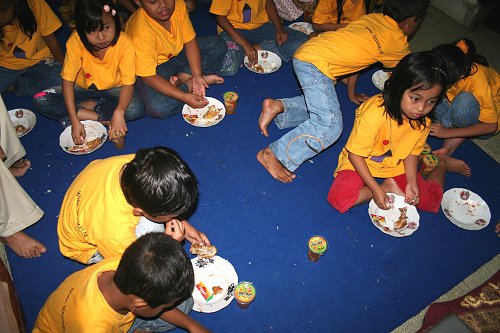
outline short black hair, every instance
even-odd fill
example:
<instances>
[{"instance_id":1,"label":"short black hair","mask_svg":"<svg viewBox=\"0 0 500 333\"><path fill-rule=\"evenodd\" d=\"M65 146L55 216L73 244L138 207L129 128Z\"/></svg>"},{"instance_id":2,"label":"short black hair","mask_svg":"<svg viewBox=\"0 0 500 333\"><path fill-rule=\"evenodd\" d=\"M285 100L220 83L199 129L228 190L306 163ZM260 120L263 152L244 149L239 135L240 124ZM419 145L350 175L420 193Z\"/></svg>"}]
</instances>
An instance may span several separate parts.
<instances>
[{"instance_id":1,"label":"short black hair","mask_svg":"<svg viewBox=\"0 0 500 333\"><path fill-rule=\"evenodd\" d=\"M134 207L139 208L151 216L170 215L177 217L191 210L197 200L198 188L197 181L194 174L189 167L174 150L161 146L151 148L139 149L132 161L131 161L124 166L121 177L121 188L128 203Z\"/></svg>"},{"instance_id":2,"label":"short black hair","mask_svg":"<svg viewBox=\"0 0 500 333\"><path fill-rule=\"evenodd\" d=\"M392 18L398 23L403 21L408 18L415 17L417 22L421 22L425 16L425 15L430 4L430 0L385 0L383 4L383 9L382 13Z\"/></svg>"},{"instance_id":3,"label":"short black hair","mask_svg":"<svg viewBox=\"0 0 500 333\"><path fill-rule=\"evenodd\" d=\"M115 283L123 294L136 296L141 298L152 308L186 299L190 296L194 287L194 271L190 260L182 245L171 237L163 233L152 232L141 236L124 251L113 279Z\"/></svg>"},{"instance_id":4,"label":"short black hair","mask_svg":"<svg viewBox=\"0 0 500 333\"><path fill-rule=\"evenodd\" d=\"M102 19L103 12L105 6L109 6L110 11L115 11L115 15L112 16L115 24L115 35L111 45L115 45L119 38L121 31L121 22L113 1L111 0L76 0L75 7L75 19L76 29L79 36L86 49L91 53L93 53L98 49L89 42L86 34L98 30L102 30L104 26Z\"/></svg>"},{"instance_id":5,"label":"short black hair","mask_svg":"<svg viewBox=\"0 0 500 333\"><path fill-rule=\"evenodd\" d=\"M447 77L445 64L441 57L434 52L430 51L423 51L409 54L401 59L392 72L390 77L385 83L383 92L383 96L386 113L400 125L403 123L403 119L401 106L401 102L404 92L409 89L413 91L429 89L436 85L442 86L441 94L439 100L441 99L447 86ZM410 120L410 124L413 128L422 126L425 127L426 123L426 117L422 117L416 120Z\"/></svg>"}]
</instances>

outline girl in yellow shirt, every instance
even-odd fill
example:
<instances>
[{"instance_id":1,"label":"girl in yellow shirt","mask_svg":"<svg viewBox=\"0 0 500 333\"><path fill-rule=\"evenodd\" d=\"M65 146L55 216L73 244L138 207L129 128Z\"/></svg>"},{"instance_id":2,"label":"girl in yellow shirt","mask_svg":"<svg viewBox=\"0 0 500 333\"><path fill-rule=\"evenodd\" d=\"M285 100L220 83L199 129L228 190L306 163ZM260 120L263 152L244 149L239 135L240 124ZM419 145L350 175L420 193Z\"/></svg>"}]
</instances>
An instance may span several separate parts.
<instances>
[{"instance_id":1,"label":"girl in yellow shirt","mask_svg":"<svg viewBox=\"0 0 500 333\"><path fill-rule=\"evenodd\" d=\"M340 28L347 26L348 23L357 19L366 13L365 1L361 0L319 0L314 12L312 19L314 30L318 32L329 31L334 31Z\"/></svg>"},{"instance_id":2,"label":"girl in yellow shirt","mask_svg":"<svg viewBox=\"0 0 500 333\"><path fill-rule=\"evenodd\" d=\"M486 139L498 133L500 125L500 74L494 69L488 66L487 60L476 53L474 43L467 39L462 39L451 44L442 44L434 49L445 61L449 78L448 90L445 97L436 107L434 114L434 121L431 127L430 135L444 139L442 148L433 151L434 154L450 156L466 138L477 138Z\"/></svg>"},{"instance_id":3,"label":"girl in yellow shirt","mask_svg":"<svg viewBox=\"0 0 500 333\"><path fill-rule=\"evenodd\" d=\"M64 57L63 52L54 34L62 25L60 21L45 1L41 0L1 0L0 5L0 94L4 94L12 84L17 95L24 95L31 96L45 88L61 84L59 73Z\"/></svg>"},{"instance_id":4,"label":"girl in yellow shirt","mask_svg":"<svg viewBox=\"0 0 500 333\"><path fill-rule=\"evenodd\" d=\"M418 158L424 147L429 131L430 120L427 116L432 111L442 95L447 82L443 60L432 51L408 54L396 66L385 86L383 94L375 95L364 103L357 109L353 128L346 145L340 154L334 180L328 195L328 200L332 206L342 213L354 206L373 199L380 209L389 209L389 200L386 194L390 192L405 196L405 202L425 211L437 212L442 198L445 172L449 171L467 173L467 167L464 162L448 158L442 159L437 167L428 176L426 180L417 172ZM380 185L375 178L385 179Z\"/></svg>"}]
</instances>

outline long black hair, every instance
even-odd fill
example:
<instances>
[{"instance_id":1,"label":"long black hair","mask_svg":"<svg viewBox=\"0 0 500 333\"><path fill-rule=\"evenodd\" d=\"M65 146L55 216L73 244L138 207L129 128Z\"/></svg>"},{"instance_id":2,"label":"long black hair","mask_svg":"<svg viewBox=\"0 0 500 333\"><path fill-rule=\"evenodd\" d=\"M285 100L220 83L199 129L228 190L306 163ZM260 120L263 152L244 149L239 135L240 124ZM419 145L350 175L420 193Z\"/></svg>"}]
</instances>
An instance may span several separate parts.
<instances>
[{"instance_id":1,"label":"long black hair","mask_svg":"<svg viewBox=\"0 0 500 333\"><path fill-rule=\"evenodd\" d=\"M28 36L30 40L37 29L37 24L36 19L33 13L26 0L20 0L14 1L10 0L14 9L14 19L18 18L17 19L18 24L20 29L24 34ZM4 35L4 30L2 26L0 29L0 39L4 40L3 39Z\"/></svg>"},{"instance_id":2,"label":"long black hair","mask_svg":"<svg viewBox=\"0 0 500 333\"><path fill-rule=\"evenodd\" d=\"M438 84L443 87L439 99L440 100L444 93L447 85L447 79L446 68L443 59L433 51L424 51L412 53L404 57L397 65L394 69L390 77L385 83L383 93L385 112L400 125L403 123L403 112L401 108L401 102L404 92L409 89L411 91L424 90L429 89ZM426 117L422 117L418 119L409 119L412 128L426 126Z\"/></svg>"}]
</instances>

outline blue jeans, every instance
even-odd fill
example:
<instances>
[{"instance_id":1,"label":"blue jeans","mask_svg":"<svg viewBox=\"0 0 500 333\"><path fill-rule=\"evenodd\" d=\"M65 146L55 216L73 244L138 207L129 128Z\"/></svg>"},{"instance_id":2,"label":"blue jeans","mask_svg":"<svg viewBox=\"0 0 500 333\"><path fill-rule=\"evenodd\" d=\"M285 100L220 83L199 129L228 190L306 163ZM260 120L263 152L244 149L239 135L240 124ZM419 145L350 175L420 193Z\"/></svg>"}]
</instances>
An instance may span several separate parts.
<instances>
[{"instance_id":1,"label":"blue jeans","mask_svg":"<svg viewBox=\"0 0 500 333\"><path fill-rule=\"evenodd\" d=\"M94 111L97 113L99 121L110 121L118 104L121 90L121 86L105 90L87 90L75 85L74 90L76 107L77 111L80 107L79 104L88 100L93 100L97 102ZM61 86L57 86L45 90L36 94L33 98L33 103L36 109L43 115L51 119L62 122L68 118ZM134 89L134 95L125 113L125 121L129 121L137 119L145 115L144 106L137 89Z\"/></svg>"},{"instance_id":2,"label":"blue jeans","mask_svg":"<svg viewBox=\"0 0 500 333\"><path fill-rule=\"evenodd\" d=\"M146 108L146 113L153 117L164 119L169 116L175 115L181 111L184 104L183 102L161 93L149 87L139 78L137 84ZM197 39L200 50L202 71L203 75L212 74L220 75L220 71L227 48L223 40L216 36L209 36L207 37L201 37ZM178 55L170 59L156 68L156 73L168 81L171 76L180 73L184 73L191 74L188 60L184 48ZM184 84L178 87L181 91L188 92L188 86Z\"/></svg>"},{"instance_id":3,"label":"blue jeans","mask_svg":"<svg viewBox=\"0 0 500 333\"><path fill-rule=\"evenodd\" d=\"M276 53L283 61L287 62L291 60L296 49L306 41L308 36L301 32L284 26L284 28L288 35L288 39L286 43L278 45L276 41L276 31L274 25L270 22L252 30L236 29L246 40L252 44L257 44L263 49ZM221 38L226 41L228 48L228 53L226 61L231 66L225 66L222 72L222 75L227 76L233 76L238 72L239 68L243 62L245 56L245 52L242 46L230 38L225 31L220 33Z\"/></svg>"},{"instance_id":4,"label":"blue jeans","mask_svg":"<svg viewBox=\"0 0 500 333\"><path fill-rule=\"evenodd\" d=\"M14 91L19 96L31 96L49 87L60 86L62 81L60 75L62 67L60 63L51 58L42 60L33 66L19 70L14 70L3 67L0 67L0 94L5 93L11 85L14 85Z\"/></svg>"},{"instance_id":5,"label":"blue jeans","mask_svg":"<svg viewBox=\"0 0 500 333\"><path fill-rule=\"evenodd\" d=\"M461 128L473 125L479 122L480 105L476 98L471 93L465 92L461 92L452 100L451 105L445 97L438 103L433 111L433 119L447 128Z\"/></svg>"},{"instance_id":6,"label":"blue jeans","mask_svg":"<svg viewBox=\"0 0 500 333\"><path fill-rule=\"evenodd\" d=\"M293 59L294 70L302 88L304 95L297 96L292 98L286 98L281 100L284 106L284 112L276 116L275 122L280 129L297 126L278 140L270 144L269 148L280 162L289 170L293 172L306 160L313 157L334 143L339 137L342 131L342 116L335 88L335 82L321 72L312 64Z\"/></svg>"},{"instance_id":7,"label":"blue jeans","mask_svg":"<svg viewBox=\"0 0 500 333\"><path fill-rule=\"evenodd\" d=\"M136 317L132 326L127 333L133 333L136 329L140 329L144 331L157 332L165 332L174 329L178 327L174 325L160 319L153 319L149 320ZM190 312L194 304L193 298L190 297L177 306L177 309L187 314Z\"/></svg>"}]
</instances>

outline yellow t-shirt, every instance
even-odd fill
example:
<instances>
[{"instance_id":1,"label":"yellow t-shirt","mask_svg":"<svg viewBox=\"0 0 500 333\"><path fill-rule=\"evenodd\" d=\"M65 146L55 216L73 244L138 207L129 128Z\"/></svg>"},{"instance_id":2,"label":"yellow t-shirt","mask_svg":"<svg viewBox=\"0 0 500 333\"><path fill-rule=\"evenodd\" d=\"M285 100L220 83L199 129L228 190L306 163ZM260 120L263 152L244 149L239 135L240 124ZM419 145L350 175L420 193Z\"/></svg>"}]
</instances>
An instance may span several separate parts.
<instances>
[{"instance_id":1,"label":"yellow t-shirt","mask_svg":"<svg viewBox=\"0 0 500 333\"><path fill-rule=\"evenodd\" d=\"M116 44L107 48L103 61L92 55L85 47L76 31L71 35L66 44L67 51L65 57L63 68L61 72L61 77L66 80L73 81L80 87L85 89L102 90L109 89L126 85L132 85L135 81L135 54L133 51L133 45L129 37L125 33L121 32Z\"/></svg>"},{"instance_id":2,"label":"yellow t-shirt","mask_svg":"<svg viewBox=\"0 0 500 333\"><path fill-rule=\"evenodd\" d=\"M338 165L335 171L335 175L342 170L355 170L348 158L348 151L354 154L364 157L370 171L373 177L388 178L394 177L405 173L403 160L410 155L419 156L423 149L430 130L430 119L427 118L427 126L413 129L408 120L404 120L402 125L398 126L397 122L391 118L385 112L385 108L380 106L383 101L381 93L366 101L356 110L356 114L352 131L345 146L339 156ZM382 160L381 156L385 156Z\"/></svg>"},{"instance_id":3,"label":"yellow t-shirt","mask_svg":"<svg viewBox=\"0 0 500 333\"><path fill-rule=\"evenodd\" d=\"M42 38L42 36L47 36L53 33L63 25L45 1L41 0L27 0L28 4L32 11L35 17L37 25L37 29L31 39L21 31L17 23L12 24L4 27L4 36L0 44L0 66L14 70L24 69L30 67L47 58L52 58L51 52Z\"/></svg>"},{"instance_id":4,"label":"yellow t-shirt","mask_svg":"<svg viewBox=\"0 0 500 333\"><path fill-rule=\"evenodd\" d=\"M127 332L132 325L135 317L131 311L124 316L112 309L100 291L97 281L98 276L103 272L110 271L116 271L119 263L118 258L104 260L97 264L88 267L74 273L64 280L61 284L48 298L38 315L33 331L33 333L38 333L45 332L49 333L59 332L98 333Z\"/></svg>"},{"instance_id":5,"label":"yellow t-shirt","mask_svg":"<svg viewBox=\"0 0 500 333\"><path fill-rule=\"evenodd\" d=\"M334 31L327 31L307 41L298 48L294 56L299 60L313 64L324 74L332 79L357 72L377 62L381 62L385 68L395 67L401 58L410 53L407 37L393 19L380 13L375 13L363 16L341 29Z\"/></svg>"},{"instance_id":6,"label":"yellow t-shirt","mask_svg":"<svg viewBox=\"0 0 500 333\"><path fill-rule=\"evenodd\" d=\"M136 74L139 76L151 76L156 75L156 70L157 66L167 61L181 52L185 44L195 38L196 34L193 27L186 9L184 1L180 0L175 0L175 9L170 19L171 25L171 31L169 32L147 14L141 7L131 15L127 23L126 32L131 38L135 47L137 61L136 64Z\"/></svg>"},{"instance_id":7,"label":"yellow t-shirt","mask_svg":"<svg viewBox=\"0 0 500 333\"><path fill-rule=\"evenodd\" d=\"M236 29L249 30L253 30L270 21L265 7L266 5L266 0L213 0L210 9L210 13L221 16L226 16L228 20ZM246 3L251 8L251 18L249 22L244 22L243 10ZM222 28L218 26L218 32L222 32Z\"/></svg>"},{"instance_id":8,"label":"yellow t-shirt","mask_svg":"<svg viewBox=\"0 0 500 333\"><path fill-rule=\"evenodd\" d=\"M474 74L459 81L447 90L447 97L451 102L460 92L469 92L477 99L480 105L480 110L479 121L486 123L498 123L497 133L500 131L500 74L494 69L490 67L486 67L476 63L477 70Z\"/></svg>"},{"instance_id":9,"label":"yellow t-shirt","mask_svg":"<svg viewBox=\"0 0 500 333\"><path fill-rule=\"evenodd\" d=\"M65 256L82 263L86 264L97 250L106 258L121 256L125 249L136 239L135 230L139 217L133 215L133 208L126 200L120 186L120 172L123 166L134 158L134 155L121 155L91 162L75 179L65 194L59 216L57 228L61 253Z\"/></svg>"},{"instance_id":10,"label":"yellow t-shirt","mask_svg":"<svg viewBox=\"0 0 500 333\"><path fill-rule=\"evenodd\" d=\"M315 8L312 19L312 22L318 24L337 23L337 0L319 0ZM357 19L366 13L365 5L365 1L361 0L346 0L343 9L340 23L346 23L351 22Z\"/></svg>"}]
</instances>

